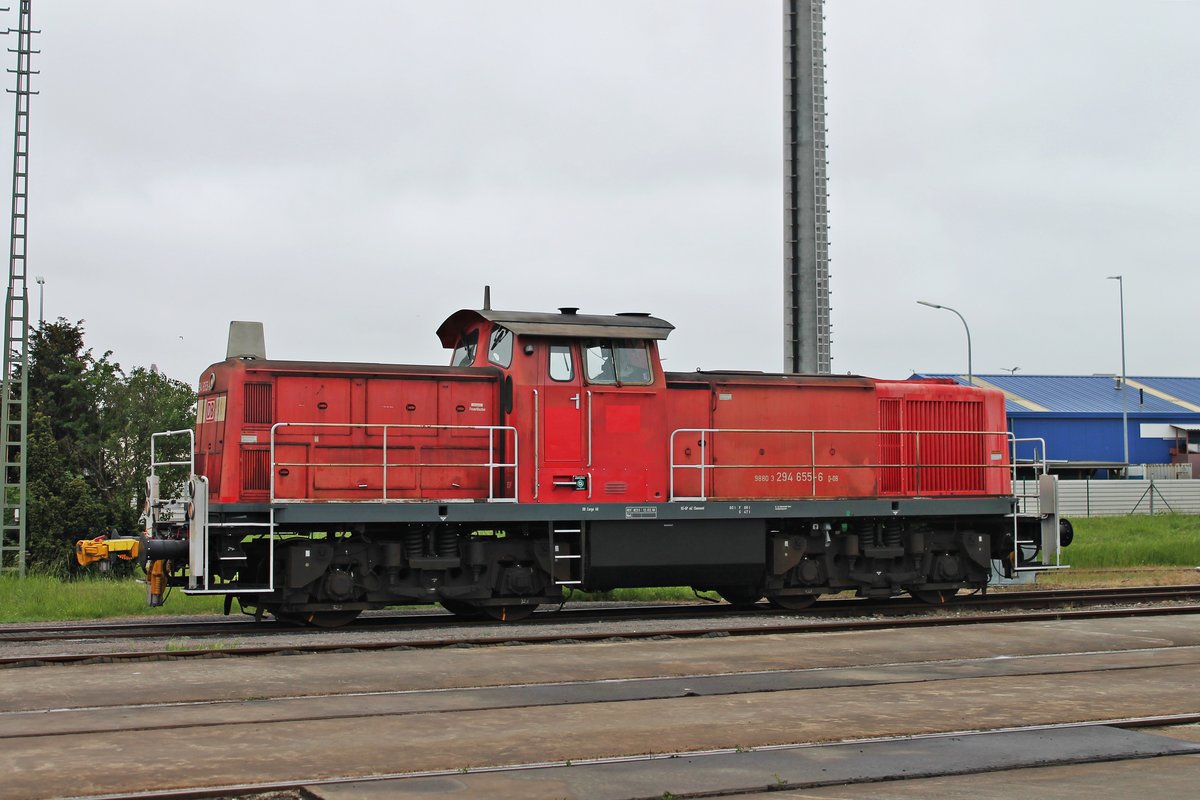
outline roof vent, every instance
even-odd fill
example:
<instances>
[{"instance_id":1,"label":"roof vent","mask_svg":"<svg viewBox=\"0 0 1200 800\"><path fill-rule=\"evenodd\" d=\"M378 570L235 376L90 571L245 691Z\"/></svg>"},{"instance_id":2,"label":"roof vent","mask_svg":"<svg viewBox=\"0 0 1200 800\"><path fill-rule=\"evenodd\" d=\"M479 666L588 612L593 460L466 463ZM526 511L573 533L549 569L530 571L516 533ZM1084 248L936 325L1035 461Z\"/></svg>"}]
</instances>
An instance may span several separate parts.
<instances>
[{"instance_id":1,"label":"roof vent","mask_svg":"<svg viewBox=\"0 0 1200 800\"><path fill-rule=\"evenodd\" d=\"M636 317L647 318L651 316L651 312L618 312L615 316L628 317Z\"/></svg>"},{"instance_id":2,"label":"roof vent","mask_svg":"<svg viewBox=\"0 0 1200 800\"><path fill-rule=\"evenodd\" d=\"M559 312L564 315L576 315L580 309L578 307L559 307Z\"/></svg>"}]
</instances>

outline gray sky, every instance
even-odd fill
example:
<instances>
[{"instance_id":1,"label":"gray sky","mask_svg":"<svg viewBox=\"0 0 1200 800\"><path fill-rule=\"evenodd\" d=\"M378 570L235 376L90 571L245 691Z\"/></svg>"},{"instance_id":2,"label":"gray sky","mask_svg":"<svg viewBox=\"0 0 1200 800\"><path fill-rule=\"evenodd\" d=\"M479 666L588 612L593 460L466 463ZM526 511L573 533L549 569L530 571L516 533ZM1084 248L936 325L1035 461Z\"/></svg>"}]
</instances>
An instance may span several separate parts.
<instances>
[{"instance_id":1,"label":"gray sky","mask_svg":"<svg viewBox=\"0 0 1200 800\"><path fill-rule=\"evenodd\" d=\"M780 0L565 0L194 3L60 0L34 3L35 26L41 29L31 121L29 274L46 276L45 315L87 320L88 341L128 367L153 364L189 383L223 354L229 319L262 319L271 357L445 364L433 330L458 307L477 307L489 282L496 307L522 310L651 311L678 326L664 349L667 369L728 368L778 370L782 364L782 17ZM965 339L955 316L916 305L921 298L956 307L971 323L976 372L1111 373L1120 369L1117 285L1104 276L1124 273L1129 373L1195 375L1200 107L1200 2L829 0L827 14L834 371L901 378L911 371L965 371ZM0 142L11 153L11 123Z\"/></svg>"}]
</instances>

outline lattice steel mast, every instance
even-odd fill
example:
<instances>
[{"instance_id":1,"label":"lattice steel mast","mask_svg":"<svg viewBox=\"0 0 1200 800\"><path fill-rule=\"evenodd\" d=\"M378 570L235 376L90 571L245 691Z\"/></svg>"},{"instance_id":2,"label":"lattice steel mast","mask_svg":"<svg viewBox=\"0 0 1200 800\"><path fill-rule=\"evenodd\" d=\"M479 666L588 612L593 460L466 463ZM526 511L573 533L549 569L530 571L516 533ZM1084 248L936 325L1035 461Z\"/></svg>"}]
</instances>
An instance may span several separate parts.
<instances>
[{"instance_id":1,"label":"lattice steel mast","mask_svg":"<svg viewBox=\"0 0 1200 800\"><path fill-rule=\"evenodd\" d=\"M16 87L7 91L15 95L15 116L10 263L5 309L3 370L0 404L0 455L3 471L3 492L0 498L0 572L15 572L24 576L26 565L27 452L26 443L28 423L28 298L26 254L29 111L30 79L34 72L30 68L32 37L30 0L20 0L18 29L8 29L5 34L17 34L17 46L8 50L17 54L17 68L7 70L16 75Z\"/></svg>"},{"instance_id":2,"label":"lattice steel mast","mask_svg":"<svg viewBox=\"0 0 1200 800\"><path fill-rule=\"evenodd\" d=\"M831 373L828 230L823 22L823 0L784 0L785 166L785 231L784 302L785 372Z\"/></svg>"}]
</instances>

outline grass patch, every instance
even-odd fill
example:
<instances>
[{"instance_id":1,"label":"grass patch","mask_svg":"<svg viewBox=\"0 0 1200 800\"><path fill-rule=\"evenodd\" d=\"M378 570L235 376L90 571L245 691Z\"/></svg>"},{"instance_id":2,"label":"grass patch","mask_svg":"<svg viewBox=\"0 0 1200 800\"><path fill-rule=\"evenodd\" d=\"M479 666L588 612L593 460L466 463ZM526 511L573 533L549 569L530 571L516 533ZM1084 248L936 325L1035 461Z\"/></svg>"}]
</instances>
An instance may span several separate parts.
<instances>
[{"instance_id":1,"label":"grass patch","mask_svg":"<svg viewBox=\"0 0 1200 800\"><path fill-rule=\"evenodd\" d=\"M1163 515L1072 519L1075 529L1074 543L1064 551L1064 561L1082 569L1164 566L1192 567L1200 566L1200 515L1167 514Z\"/></svg>"},{"instance_id":2,"label":"grass patch","mask_svg":"<svg viewBox=\"0 0 1200 800\"><path fill-rule=\"evenodd\" d=\"M1132 587L1192 585L1200 584L1200 573L1194 568L1168 567L1114 568L1097 568L1081 569L1073 567L1069 569L1038 573L1035 586L992 587L991 591L1006 590L1022 591L1029 588L1061 589L1098 589Z\"/></svg>"},{"instance_id":3,"label":"grass patch","mask_svg":"<svg viewBox=\"0 0 1200 800\"><path fill-rule=\"evenodd\" d=\"M634 602L665 602L696 601L696 595L690 587L663 587L659 588L639 588L617 589L601 592L588 592L576 591L570 594L568 599L573 602L588 602L611 601ZM704 592L701 596L713 599L720 599L715 592Z\"/></svg>"},{"instance_id":4,"label":"grass patch","mask_svg":"<svg viewBox=\"0 0 1200 800\"><path fill-rule=\"evenodd\" d=\"M198 641L185 638L172 639L168 641L165 648L166 652L181 652L212 651L236 648L242 643L239 639L231 642L223 641Z\"/></svg>"},{"instance_id":5,"label":"grass patch","mask_svg":"<svg viewBox=\"0 0 1200 800\"><path fill-rule=\"evenodd\" d=\"M165 606L154 608L147 607L145 584L132 580L118 580L96 577L65 580L55 577L32 575L22 578L6 575L0 577L0 623L97 619L127 616L202 614L221 613L224 599L218 596L190 597L173 589Z\"/></svg>"}]
</instances>

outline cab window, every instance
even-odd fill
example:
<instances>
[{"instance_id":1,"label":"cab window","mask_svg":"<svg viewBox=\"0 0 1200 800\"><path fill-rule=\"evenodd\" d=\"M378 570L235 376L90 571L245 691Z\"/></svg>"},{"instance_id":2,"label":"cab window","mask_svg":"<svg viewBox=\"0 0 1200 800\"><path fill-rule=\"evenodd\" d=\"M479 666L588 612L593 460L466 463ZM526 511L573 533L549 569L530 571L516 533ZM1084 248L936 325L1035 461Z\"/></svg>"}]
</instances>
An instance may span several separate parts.
<instances>
[{"instance_id":1,"label":"cab window","mask_svg":"<svg viewBox=\"0 0 1200 800\"><path fill-rule=\"evenodd\" d=\"M645 385L651 384L653 380L648 353L644 342L633 340L605 340L589 342L585 349L585 374L589 382L594 384Z\"/></svg>"},{"instance_id":2,"label":"cab window","mask_svg":"<svg viewBox=\"0 0 1200 800\"><path fill-rule=\"evenodd\" d=\"M552 344L549 349L549 367L548 374L553 381L570 381L574 379L574 371L573 358L570 346L566 344Z\"/></svg>"},{"instance_id":3,"label":"cab window","mask_svg":"<svg viewBox=\"0 0 1200 800\"><path fill-rule=\"evenodd\" d=\"M511 366L513 350L513 334L507 329L501 326L496 326L489 337L488 358L489 362L498 366L505 368Z\"/></svg>"},{"instance_id":4,"label":"cab window","mask_svg":"<svg viewBox=\"0 0 1200 800\"><path fill-rule=\"evenodd\" d=\"M466 366L470 366L474 363L478 340L478 330L472 330L466 334L461 338L452 355L451 362L451 366L457 367Z\"/></svg>"},{"instance_id":5,"label":"cab window","mask_svg":"<svg viewBox=\"0 0 1200 800\"><path fill-rule=\"evenodd\" d=\"M624 384L647 385L653 382L648 353L645 344L637 341L618 343L614 349L616 358L617 379L619 383Z\"/></svg>"},{"instance_id":6,"label":"cab window","mask_svg":"<svg viewBox=\"0 0 1200 800\"><path fill-rule=\"evenodd\" d=\"M608 341L589 344L585 349L585 374L588 382L596 384L615 384L617 379L613 362L613 350L611 345Z\"/></svg>"}]
</instances>

